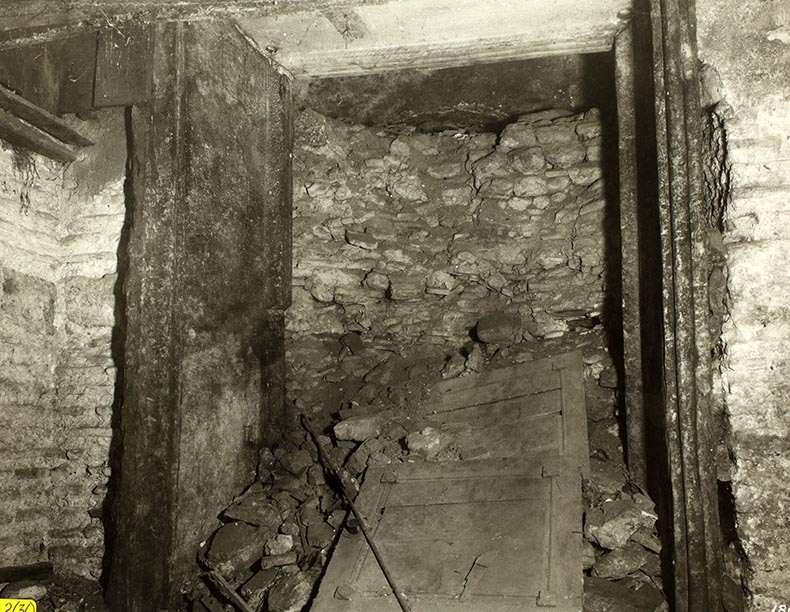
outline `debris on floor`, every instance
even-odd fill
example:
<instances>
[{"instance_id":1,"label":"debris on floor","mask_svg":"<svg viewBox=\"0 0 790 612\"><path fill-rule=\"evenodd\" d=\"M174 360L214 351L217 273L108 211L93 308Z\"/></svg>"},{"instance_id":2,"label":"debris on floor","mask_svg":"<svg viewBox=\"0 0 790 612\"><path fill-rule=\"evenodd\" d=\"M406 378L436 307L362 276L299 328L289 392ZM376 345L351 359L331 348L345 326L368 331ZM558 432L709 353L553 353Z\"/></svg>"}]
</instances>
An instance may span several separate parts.
<instances>
[{"instance_id":1,"label":"debris on floor","mask_svg":"<svg viewBox=\"0 0 790 612\"><path fill-rule=\"evenodd\" d=\"M561 432L556 386L548 385L533 415L508 397L509 384L490 384L472 392L473 402L453 398L470 397L469 385L475 378L573 350L582 351L582 361L576 376L577 392L584 400L587 415L575 429L587 434L564 445L585 472L583 503L578 512L578 530L582 530L582 514L586 515L584 536L577 562L578 585L584 564L586 612L619 611L610 604L627 591L662 596L653 504L629 484L619 433L616 394L619 383L614 363L603 346L601 327L537 343L521 342L505 346L473 342L456 353L426 350L404 351L369 366L361 385L348 386L341 402L319 407L297 406L321 427L321 444L331 451L333 462L343 467L343 480L358 492L360 483L379 471L430 469L433 464L454 465L529 454L529 446L520 441L520 432L537 445L559 448L557 440L534 431ZM218 572L253 612L281 612L311 609L330 554L350 536L340 534L348 511L336 492L337 488L319 464L316 446L303 430L294 428L277 447L261 450L257 480L221 514L222 527L204 544L198 556L203 569ZM191 609L200 612L224 610L227 600L207 581L190 592ZM482 336L492 341L503 334L501 322L493 318L481 326ZM365 350L355 346L357 362L367 358ZM500 397L486 394L496 389L506 393ZM350 520L345 531L356 530L355 521ZM498 430L496 442L485 435ZM495 427L498 420L515 426ZM352 347L343 346L343 354L350 354ZM530 431L530 418L539 427ZM517 389L529 383L519 379ZM340 589L341 598L352 591ZM447 396L436 400L441 389ZM603 582L615 585L606 591Z\"/></svg>"},{"instance_id":2,"label":"debris on floor","mask_svg":"<svg viewBox=\"0 0 790 612\"><path fill-rule=\"evenodd\" d=\"M403 440L417 461L368 468L358 500L375 533L375 543L416 610L448 611L538 610L550 605L559 612L574 612L581 609L581 473L587 471L588 457L580 352L468 375L434 384L426 396L424 417L431 425L408 434ZM384 561L375 558L365 540L344 531L334 551L312 608L315 612L381 612L393 610L394 585L384 578ZM381 430L390 425L381 414L375 422L367 415L350 418L335 426L335 431Z\"/></svg>"},{"instance_id":3,"label":"debris on floor","mask_svg":"<svg viewBox=\"0 0 790 612\"><path fill-rule=\"evenodd\" d=\"M19 580L5 585L0 591L0 598L7 599L11 598L32 599L37 602L37 612L108 612L103 599L101 586L97 581L73 576L63 576L55 575L37 580Z\"/></svg>"}]
</instances>

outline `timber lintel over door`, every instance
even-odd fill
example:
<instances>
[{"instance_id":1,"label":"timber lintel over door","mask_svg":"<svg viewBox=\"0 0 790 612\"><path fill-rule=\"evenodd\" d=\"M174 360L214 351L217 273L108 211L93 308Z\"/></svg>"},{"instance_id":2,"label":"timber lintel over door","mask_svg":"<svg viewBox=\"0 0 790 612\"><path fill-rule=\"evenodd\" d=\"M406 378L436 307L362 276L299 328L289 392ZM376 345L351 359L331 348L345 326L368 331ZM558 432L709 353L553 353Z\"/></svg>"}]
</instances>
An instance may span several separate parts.
<instances>
[{"instance_id":1,"label":"timber lintel over door","mask_svg":"<svg viewBox=\"0 0 790 612\"><path fill-rule=\"evenodd\" d=\"M251 15L239 19L240 26L267 53L296 77L333 77L412 68L436 69L481 63L575 53L601 52L611 50L613 38L630 6L630 0L479 0L394 0L387 2L328 10L320 5L308 10L258 17Z\"/></svg>"}]
</instances>

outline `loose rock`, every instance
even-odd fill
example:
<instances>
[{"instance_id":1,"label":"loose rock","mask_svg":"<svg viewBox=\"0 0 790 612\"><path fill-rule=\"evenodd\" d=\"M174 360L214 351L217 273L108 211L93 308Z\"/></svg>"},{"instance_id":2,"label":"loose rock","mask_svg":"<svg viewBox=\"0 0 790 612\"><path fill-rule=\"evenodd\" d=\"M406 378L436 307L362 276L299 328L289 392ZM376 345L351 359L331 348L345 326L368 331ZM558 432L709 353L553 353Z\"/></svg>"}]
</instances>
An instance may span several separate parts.
<instances>
[{"instance_id":1,"label":"loose rock","mask_svg":"<svg viewBox=\"0 0 790 612\"><path fill-rule=\"evenodd\" d=\"M313 579L308 577L302 572L298 571L279 580L271 587L268 597L268 612L301 612L302 608L308 603L312 592Z\"/></svg>"}]
</instances>

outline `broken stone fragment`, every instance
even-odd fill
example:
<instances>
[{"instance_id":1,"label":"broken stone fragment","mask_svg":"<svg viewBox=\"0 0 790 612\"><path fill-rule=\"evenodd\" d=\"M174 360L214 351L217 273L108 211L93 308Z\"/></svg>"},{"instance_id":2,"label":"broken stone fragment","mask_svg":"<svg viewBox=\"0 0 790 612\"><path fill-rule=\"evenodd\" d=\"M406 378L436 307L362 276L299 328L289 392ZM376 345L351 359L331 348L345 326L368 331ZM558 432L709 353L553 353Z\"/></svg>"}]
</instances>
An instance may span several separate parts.
<instances>
[{"instance_id":1,"label":"broken stone fragment","mask_svg":"<svg viewBox=\"0 0 790 612\"><path fill-rule=\"evenodd\" d=\"M316 464L310 467L307 474L308 483L312 485L323 485L326 481L322 466Z\"/></svg>"},{"instance_id":2,"label":"broken stone fragment","mask_svg":"<svg viewBox=\"0 0 790 612\"><path fill-rule=\"evenodd\" d=\"M365 345L359 333L352 333L345 334L339 338L339 342L345 347L349 349L352 354L357 355L363 352L365 348Z\"/></svg>"},{"instance_id":3,"label":"broken stone fragment","mask_svg":"<svg viewBox=\"0 0 790 612\"><path fill-rule=\"evenodd\" d=\"M280 526L280 533L294 537L298 537L300 534L300 530L298 524L292 520L288 520Z\"/></svg>"},{"instance_id":4,"label":"broken stone fragment","mask_svg":"<svg viewBox=\"0 0 790 612\"><path fill-rule=\"evenodd\" d=\"M351 474L358 475L362 473L371 463L371 458L378 457L372 462L380 465L386 465L390 463L391 459L382 461L380 456L398 457L400 454L400 448L395 442L379 438L369 438L359 446L349 458L344 466Z\"/></svg>"},{"instance_id":5,"label":"broken stone fragment","mask_svg":"<svg viewBox=\"0 0 790 612\"><path fill-rule=\"evenodd\" d=\"M388 290L390 285L390 280L387 275L374 270L371 270L364 278L363 285L371 289L375 289L383 292Z\"/></svg>"},{"instance_id":6,"label":"broken stone fragment","mask_svg":"<svg viewBox=\"0 0 790 612\"><path fill-rule=\"evenodd\" d=\"M240 522L223 525L213 536L207 556L208 561L221 573L229 579L250 568L261 556L265 542L274 535L270 529L256 527Z\"/></svg>"},{"instance_id":7,"label":"broken stone fragment","mask_svg":"<svg viewBox=\"0 0 790 612\"><path fill-rule=\"evenodd\" d=\"M345 235L346 241L353 246L355 246L367 250L374 250L378 247L379 243L374 237L369 234L362 232L357 232L346 230Z\"/></svg>"},{"instance_id":8,"label":"broken stone fragment","mask_svg":"<svg viewBox=\"0 0 790 612\"><path fill-rule=\"evenodd\" d=\"M595 422L602 421L606 421L614 416L616 405L616 396L610 388L606 388L597 384L595 380L584 380L586 411L587 419Z\"/></svg>"},{"instance_id":9,"label":"broken stone fragment","mask_svg":"<svg viewBox=\"0 0 790 612\"><path fill-rule=\"evenodd\" d=\"M431 427L426 427L420 431L409 434L406 438L406 445L409 451L413 453L418 453L429 459L434 458L450 444L451 440L450 436Z\"/></svg>"},{"instance_id":10,"label":"broken stone fragment","mask_svg":"<svg viewBox=\"0 0 790 612\"><path fill-rule=\"evenodd\" d=\"M650 554L641 546L632 542L630 542L621 548L612 551L600 557L595 563L592 569L592 573L594 576L616 580L621 579L637 571L650 561Z\"/></svg>"},{"instance_id":11,"label":"broken stone fragment","mask_svg":"<svg viewBox=\"0 0 790 612\"><path fill-rule=\"evenodd\" d=\"M517 316L508 314L501 312L495 312L486 315L479 319L475 328L475 332L479 340L487 344L511 344L521 338L522 332L520 318Z\"/></svg>"},{"instance_id":12,"label":"broken stone fragment","mask_svg":"<svg viewBox=\"0 0 790 612\"><path fill-rule=\"evenodd\" d=\"M479 344L474 344L466 351L464 367L465 365L465 372L470 373L474 373L481 372L483 368L485 357Z\"/></svg>"},{"instance_id":13,"label":"broken stone fragment","mask_svg":"<svg viewBox=\"0 0 790 612\"><path fill-rule=\"evenodd\" d=\"M294 542L293 541L293 536L284 534L278 534L278 535L268 540L267 541L264 546L264 553L268 556L277 556L286 554L293 549Z\"/></svg>"},{"instance_id":14,"label":"broken stone fragment","mask_svg":"<svg viewBox=\"0 0 790 612\"><path fill-rule=\"evenodd\" d=\"M647 583L635 584L627 580L613 581L603 578L591 576L584 576L584 612L661 612L666 609L666 602L661 592L653 586Z\"/></svg>"},{"instance_id":15,"label":"broken stone fragment","mask_svg":"<svg viewBox=\"0 0 790 612\"><path fill-rule=\"evenodd\" d=\"M630 498L605 501L601 507L588 511L584 531L585 537L604 548L612 550L623 547L637 530L643 526L651 527L656 520L644 514Z\"/></svg>"},{"instance_id":16,"label":"broken stone fragment","mask_svg":"<svg viewBox=\"0 0 790 612\"><path fill-rule=\"evenodd\" d=\"M647 557L647 562L640 567L640 572L648 576L655 578L661 578L662 572L661 559L659 554L645 550Z\"/></svg>"},{"instance_id":17,"label":"broken stone fragment","mask_svg":"<svg viewBox=\"0 0 790 612\"><path fill-rule=\"evenodd\" d=\"M242 521L251 525L257 526L268 529L270 531L276 531L282 521L280 512L276 506L270 502L268 492L261 490L247 495L227 508L222 515L224 519L232 521Z\"/></svg>"},{"instance_id":18,"label":"broken stone fragment","mask_svg":"<svg viewBox=\"0 0 790 612\"><path fill-rule=\"evenodd\" d=\"M353 417L346 419L335 425L333 429L335 436L338 440L344 440L362 442L372 437L380 436L383 419L381 415L370 415L364 416Z\"/></svg>"},{"instance_id":19,"label":"broken stone fragment","mask_svg":"<svg viewBox=\"0 0 790 612\"><path fill-rule=\"evenodd\" d=\"M296 552L292 551L282 555L270 556L264 556L260 561L261 569L267 569L275 567L279 567L296 564L298 557Z\"/></svg>"},{"instance_id":20,"label":"broken stone fragment","mask_svg":"<svg viewBox=\"0 0 790 612\"><path fill-rule=\"evenodd\" d=\"M543 195L549 192L546 180L544 177L536 175L531 176L525 176L514 181L513 186L513 191L517 197L531 197Z\"/></svg>"},{"instance_id":21,"label":"broken stone fragment","mask_svg":"<svg viewBox=\"0 0 790 612\"><path fill-rule=\"evenodd\" d=\"M339 529L346 517L347 511L342 509L338 509L333 511L327 520L330 525L335 529Z\"/></svg>"},{"instance_id":22,"label":"broken stone fragment","mask_svg":"<svg viewBox=\"0 0 790 612\"><path fill-rule=\"evenodd\" d=\"M460 375L465 370L465 358L459 354L454 354L446 361L441 371L441 375L443 379L454 378Z\"/></svg>"},{"instance_id":23,"label":"broken stone fragment","mask_svg":"<svg viewBox=\"0 0 790 612\"><path fill-rule=\"evenodd\" d=\"M290 474L277 477L272 484L272 489L276 491L287 491L292 492L300 490L306 482L306 478L303 476L299 478L292 476Z\"/></svg>"},{"instance_id":24,"label":"broken stone fragment","mask_svg":"<svg viewBox=\"0 0 790 612\"><path fill-rule=\"evenodd\" d=\"M616 389L618 386L618 382L616 369L612 366L609 366L601 371L598 380L598 384L602 387L612 389Z\"/></svg>"},{"instance_id":25,"label":"broken stone fragment","mask_svg":"<svg viewBox=\"0 0 790 612\"><path fill-rule=\"evenodd\" d=\"M295 476L300 476L311 467L315 464L310 454L307 450L300 450L293 453L289 453L280 458L280 465L288 472Z\"/></svg>"},{"instance_id":26,"label":"broken stone fragment","mask_svg":"<svg viewBox=\"0 0 790 612\"><path fill-rule=\"evenodd\" d=\"M279 579L270 589L267 601L267 608L269 612L300 612L308 602L311 596L313 585L313 579L300 571L296 571Z\"/></svg>"},{"instance_id":27,"label":"broken stone fragment","mask_svg":"<svg viewBox=\"0 0 790 612\"><path fill-rule=\"evenodd\" d=\"M259 473L264 470L268 471L274 463L275 459L271 449L264 447L259 452L258 469Z\"/></svg>"},{"instance_id":28,"label":"broken stone fragment","mask_svg":"<svg viewBox=\"0 0 790 612\"><path fill-rule=\"evenodd\" d=\"M508 156L499 151L495 151L475 162L474 167L474 174L482 180L492 177L508 177L512 172L508 163Z\"/></svg>"},{"instance_id":29,"label":"broken stone fragment","mask_svg":"<svg viewBox=\"0 0 790 612\"><path fill-rule=\"evenodd\" d=\"M241 587L240 592L252 609L257 610L261 608L267 591L276 579L279 571L275 568L269 568L258 572Z\"/></svg>"},{"instance_id":30,"label":"broken stone fragment","mask_svg":"<svg viewBox=\"0 0 790 612\"><path fill-rule=\"evenodd\" d=\"M388 297L393 300L398 301L414 301L422 299L425 289L425 275L418 273L397 272L390 274L389 278L390 284L388 290Z\"/></svg>"},{"instance_id":31,"label":"broken stone fragment","mask_svg":"<svg viewBox=\"0 0 790 612\"><path fill-rule=\"evenodd\" d=\"M323 549L330 545L334 536L334 529L328 524L322 521L309 525L307 529L307 540L309 545L315 548Z\"/></svg>"},{"instance_id":32,"label":"broken stone fragment","mask_svg":"<svg viewBox=\"0 0 790 612\"><path fill-rule=\"evenodd\" d=\"M47 595L47 587L30 580L22 580L20 581L7 584L0 592L0 597L7 599L31 599L35 601L40 601Z\"/></svg>"},{"instance_id":33,"label":"broken stone fragment","mask_svg":"<svg viewBox=\"0 0 790 612\"><path fill-rule=\"evenodd\" d=\"M662 549L662 544L659 538L654 534L653 530L646 527L642 527L631 536L631 541L636 542L648 550L656 553L660 553Z\"/></svg>"}]
</instances>

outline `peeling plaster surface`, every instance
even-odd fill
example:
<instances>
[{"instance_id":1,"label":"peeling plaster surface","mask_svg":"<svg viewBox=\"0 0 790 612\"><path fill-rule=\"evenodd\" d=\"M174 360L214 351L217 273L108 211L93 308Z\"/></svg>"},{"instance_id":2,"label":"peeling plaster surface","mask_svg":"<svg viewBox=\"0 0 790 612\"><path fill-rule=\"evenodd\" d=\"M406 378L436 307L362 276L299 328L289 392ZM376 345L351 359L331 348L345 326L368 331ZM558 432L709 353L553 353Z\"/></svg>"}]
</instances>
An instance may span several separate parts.
<instances>
[{"instance_id":1,"label":"peeling plaster surface","mask_svg":"<svg viewBox=\"0 0 790 612\"><path fill-rule=\"evenodd\" d=\"M790 90L788 86L790 6L782 0L757 1L701 0L697 3L700 59L719 74L717 112L724 117L732 179L731 201L725 216L724 238L729 276L730 316L723 329L726 346L725 389L731 429L730 445L735 459L733 482L739 534L752 569L746 583L753 596L752 610L769 610L775 605L790 602L790 517L786 510L790 472L790 410L788 404L790 390L790 274L786 265L790 258Z\"/></svg>"}]
</instances>

